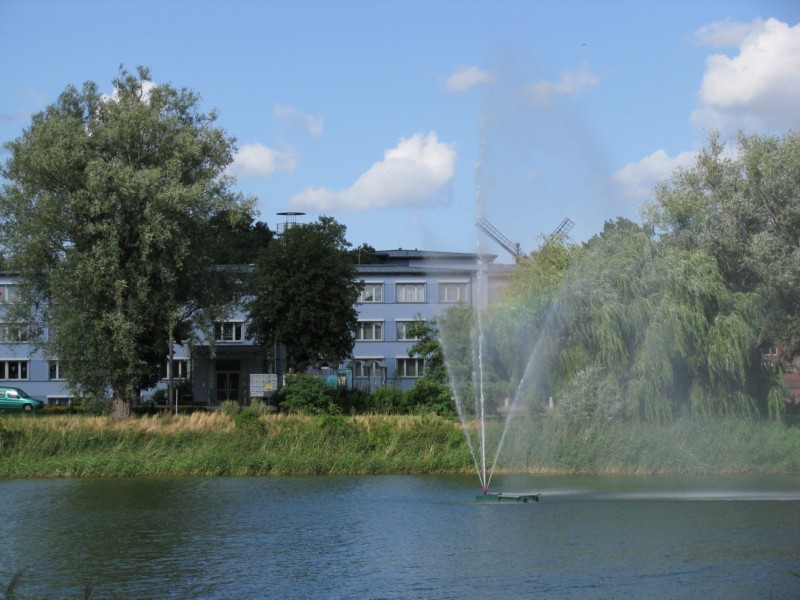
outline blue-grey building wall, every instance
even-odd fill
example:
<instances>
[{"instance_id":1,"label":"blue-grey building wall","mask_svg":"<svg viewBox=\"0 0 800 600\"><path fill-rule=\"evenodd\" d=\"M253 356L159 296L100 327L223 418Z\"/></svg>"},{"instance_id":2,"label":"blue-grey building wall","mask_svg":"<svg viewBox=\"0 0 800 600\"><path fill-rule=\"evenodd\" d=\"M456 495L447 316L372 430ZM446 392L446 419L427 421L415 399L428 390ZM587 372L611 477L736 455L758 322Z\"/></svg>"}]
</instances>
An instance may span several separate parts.
<instances>
[{"instance_id":1,"label":"blue-grey building wall","mask_svg":"<svg viewBox=\"0 0 800 600\"><path fill-rule=\"evenodd\" d=\"M381 336L377 339L357 339L351 357L345 357L337 367L353 369L353 384L363 389L374 389L376 385L396 384L403 390L411 386L422 372L409 374L398 371L399 363L409 358L408 352L415 342L398 338L397 326L399 322L410 322L420 318L429 322L458 301L474 306L484 306L507 281L513 265L494 265L494 256L481 258L474 254L433 252L412 250L378 251L379 263L357 266L358 277L366 283L381 285L381 301L359 302L357 308L360 322L380 324ZM249 374L274 372L274 366L264 362L264 353L247 338L246 315L240 310L233 310L225 323L231 324L226 339L216 339L213 354L207 344L196 344L190 357L188 348L176 343L173 359L185 362L192 385L193 399L196 403L218 405L222 400L231 399L244 403L249 400ZM13 301L13 287L19 280L14 273L0 271L0 322L5 327L0 338L0 362L6 370L0 373L0 385L20 387L31 395L52 405L67 403L72 395L65 380L51 363L58 357L48 357L32 343L13 336L13 324L6 324L2 316L4 302ZM411 299L398 297L398 285L422 284L425 296ZM440 298L443 284L465 288L465 297ZM10 380L8 363L25 364L24 378L18 369ZM142 400L147 401L156 390L166 388L166 380L162 380L156 387L143 393ZM487 274L485 278L478 278L479 271Z\"/></svg>"}]
</instances>

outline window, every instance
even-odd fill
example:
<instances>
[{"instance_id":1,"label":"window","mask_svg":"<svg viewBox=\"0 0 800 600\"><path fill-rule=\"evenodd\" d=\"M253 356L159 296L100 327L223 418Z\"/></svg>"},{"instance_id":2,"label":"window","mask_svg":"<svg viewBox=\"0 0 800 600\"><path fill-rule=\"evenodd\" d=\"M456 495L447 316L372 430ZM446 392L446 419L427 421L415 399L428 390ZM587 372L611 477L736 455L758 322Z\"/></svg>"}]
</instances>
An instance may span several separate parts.
<instances>
[{"instance_id":1,"label":"window","mask_svg":"<svg viewBox=\"0 0 800 600\"><path fill-rule=\"evenodd\" d=\"M440 303L447 303L468 302L468 284L465 282L445 282L438 285L438 298Z\"/></svg>"},{"instance_id":2,"label":"window","mask_svg":"<svg viewBox=\"0 0 800 600\"><path fill-rule=\"evenodd\" d=\"M49 380L61 380L65 379L64 374L63 368L61 366L59 361L55 360L49 362Z\"/></svg>"},{"instance_id":3,"label":"window","mask_svg":"<svg viewBox=\"0 0 800 600\"><path fill-rule=\"evenodd\" d=\"M420 339L417 335L409 332L412 327L421 323L421 321L396 321L396 339L399 341L416 341Z\"/></svg>"},{"instance_id":4,"label":"window","mask_svg":"<svg viewBox=\"0 0 800 600\"><path fill-rule=\"evenodd\" d=\"M5 380L28 380L28 360L4 360L0 362L0 379Z\"/></svg>"},{"instance_id":5,"label":"window","mask_svg":"<svg viewBox=\"0 0 800 600\"><path fill-rule=\"evenodd\" d=\"M359 303L379 303L383 302L383 283L365 283L364 287L360 294L359 299Z\"/></svg>"},{"instance_id":6,"label":"window","mask_svg":"<svg viewBox=\"0 0 800 600\"><path fill-rule=\"evenodd\" d=\"M361 358L354 361L353 376L357 378L374 377L379 377L381 368L380 363L383 359L381 358Z\"/></svg>"},{"instance_id":7,"label":"window","mask_svg":"<svg viewBox=\"0 0 800 600\"><path fill-rule=\"evenodd\" d=\"M420 358L397 358L397 366L395 374L396 377L411 378L421 377L424 372L424 359Z\"/></svg>"},{"instance_id":8,"label":"window","mask_svg":"<svg viewBox=\"0 0 800 600\"><path fill-rule=\"evenodd\" d=\"M425 283L396 283L396 302L425 302Z\"/></svg>"},{"instance_id":9,"label":"window","mask_svg":"<svg viewBox=\"0 0 800 600\"><path fill-rule=\"evenodd\" d=\"M69 407L80 403L76 403L74 398L70 396L47 396L47 406L64 406Z\"/></svg>"},{"instance_id":10,"label":"window","mask_svg":"<svg viewBox=\"0 0 800 600\"><path fill-rule=\"evenodd\" d=\"M16 284L0 284L0 304L7 303L13 303L16 299Z\"/></svg>"},{"instance_id":11,"label":"window","mask_svg":"<svg viewBox=\"0 0 800 600\"><path fill-rule=\"evenodd\" d=\"M0 342L7 343L22 343L31 340L33 327L29 324L25 323L0 323Z\"/></svg>"},{"instance_id":12,"label":"window","mask_svg":"<svg viewBox=\"0 0 800 600\"><path fill-rule=\"evenodd\" d=\"M243 322L222 322L215 324L215 341L222 342L238 342L243 340Z\"/></svg>"},{"instance_id":13,"label":"window","mask_svg":"<svg viewBox=\"0 0 800 600\"><path fill-rule=\"evenodd\" d=\"M188 359L182 358L173 358L172 364L173 370L173 379L188 379ZM161 374L161 379L167 380L169 377L170 364L168 359L164 364Z\"/></svg>"},{"instance_id":14,"label":"window","mask_svg":"<svg viewBox=\"0 0 800 600\"><path fill-rule=\"evenodd\" d=\"M382 321L359 321L355 336L357 341L381 341L383 338Z\"/></svg>"}]
</instances>

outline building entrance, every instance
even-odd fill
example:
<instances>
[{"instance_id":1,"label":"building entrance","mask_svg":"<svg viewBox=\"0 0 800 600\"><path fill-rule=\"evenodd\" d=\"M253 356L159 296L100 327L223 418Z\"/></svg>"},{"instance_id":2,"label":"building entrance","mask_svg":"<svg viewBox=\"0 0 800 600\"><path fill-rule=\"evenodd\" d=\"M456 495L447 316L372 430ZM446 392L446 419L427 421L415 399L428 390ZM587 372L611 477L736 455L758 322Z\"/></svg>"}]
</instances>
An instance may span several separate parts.
<instances>
[{"instance_id":1,"label":"building entrance","mask_svg":"<svg viewBox=\"0 0 800 600\"><path fill-rule=\"evenodd\" d=\"M240 401L240 372L238 363L225 362L221 362L217 365L216 374L216 398L219 403L229 400Z\"/></svg>"}]
</instances>

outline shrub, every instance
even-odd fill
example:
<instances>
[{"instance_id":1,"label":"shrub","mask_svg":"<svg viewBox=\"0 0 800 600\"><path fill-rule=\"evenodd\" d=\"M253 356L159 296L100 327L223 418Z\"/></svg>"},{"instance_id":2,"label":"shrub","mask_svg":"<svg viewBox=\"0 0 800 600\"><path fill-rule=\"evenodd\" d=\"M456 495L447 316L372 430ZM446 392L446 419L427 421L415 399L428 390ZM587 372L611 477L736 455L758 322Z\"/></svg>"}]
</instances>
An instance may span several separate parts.
<instances>
[{"instance_id":1,"label":"shrub","mask_svg":"<svg viewBox=\"0 0 800 600\"><path fill-rule=\"evenodd\" d=\"M334 404L336 391L329 387L325 381L319 377L308 375L290 375L285 378L285 382L279 393L280 402L283 409L290 413L325 414L329 412L329 405Z\"/></svg>"},{"instance_id":2,"label":"shrub","mask_svg":"<svg viewBox=\"0 0 800 600\"><path fill-rule=\"evenodd\" d=\"M455 416L455 409L451 391L449 386L437 382L429 378L423 377L415 382L414 386L403 393L403 399L404 403L412 411L416 413L434 412L441 416L450 417Z\"/></svg>"},{"instance_id":3,"label":"shrub","mask_svg":"<svg viewBox=\"0 0 800 600\"><path fill-rule=\"evenodd\" d=\"M237 413L234 418L234 421L236 429L250 434L262 435L267 433L267 429L266 424L261 420L259 412L251 408L246 408Z\"/></svg>"},{"instance_id":4,"label":"shrub","mask_svg":"<svg viewBox=\"0 0 800 600\"><path fill-rule=\"evenodd\" d=\"M334 402L343 414L354 414L363 413L368 410L369 396L360 390L356 389L348 389L344 387L339 387L333 391Z\"/></svg>"},{"instance_id":5,"label":"shrub","mask_svg":"<svg viewBox=\"0 0 800 600\"><path fill-rule=\"evenodd\" d=\"M403 409L403 396L398 386L394 385L380 387L372 391L368 396L366 406L367 411L380 414L389 414L401 412Z\"/></svg>"},{"instance_id":6,"label":"shrub","mask_svg":"<svg viewBox=\"0 0 800 600\"><path fill-rule=\"evenodd\" d=\"M240 406L238 402L231 400L226 400L221 403L219 409L220 412L232 418L236 416L239 412Z\"/></svg>"}]
</instances>

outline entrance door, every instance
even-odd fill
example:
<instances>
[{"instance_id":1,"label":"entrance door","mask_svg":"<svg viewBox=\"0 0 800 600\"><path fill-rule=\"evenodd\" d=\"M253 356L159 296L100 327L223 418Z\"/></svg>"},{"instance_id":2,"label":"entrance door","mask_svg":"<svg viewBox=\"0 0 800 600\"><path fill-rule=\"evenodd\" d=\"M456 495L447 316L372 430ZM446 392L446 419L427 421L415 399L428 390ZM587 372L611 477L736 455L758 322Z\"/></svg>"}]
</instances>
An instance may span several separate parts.
<instances>
[{"instance_id":1,"label":"entrance door","mask_svg":"<svg viewBox=\"0 0 800 600\"><path fill-rule=\"evenodd\" d=\"M218 402L222 402L227 400L240 401L240 373L237 371L220 371L218 370L216 374L216 397Z\"/></svg>"}]
</instances>

